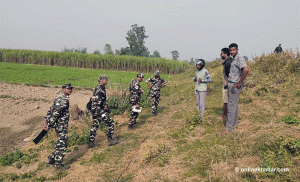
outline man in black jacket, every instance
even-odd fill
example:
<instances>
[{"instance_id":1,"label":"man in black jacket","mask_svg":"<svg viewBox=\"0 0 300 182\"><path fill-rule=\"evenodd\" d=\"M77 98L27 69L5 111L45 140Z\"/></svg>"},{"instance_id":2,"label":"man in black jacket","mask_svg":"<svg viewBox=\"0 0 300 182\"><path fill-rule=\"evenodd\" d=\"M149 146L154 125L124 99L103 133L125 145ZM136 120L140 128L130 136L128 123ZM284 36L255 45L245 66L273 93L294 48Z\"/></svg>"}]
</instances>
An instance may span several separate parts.
<instances>
[{"instance_id":1,"label":"man in black jacket","mask_svg":"<svg viewBox=\"0 0 300 182\"><path fill-rule=\"evenodd\" d=\"M282 52L282 48L280 43L279 46L275 48L274 53L278 53L277 54Z\"/></svg>"}]
</instances>

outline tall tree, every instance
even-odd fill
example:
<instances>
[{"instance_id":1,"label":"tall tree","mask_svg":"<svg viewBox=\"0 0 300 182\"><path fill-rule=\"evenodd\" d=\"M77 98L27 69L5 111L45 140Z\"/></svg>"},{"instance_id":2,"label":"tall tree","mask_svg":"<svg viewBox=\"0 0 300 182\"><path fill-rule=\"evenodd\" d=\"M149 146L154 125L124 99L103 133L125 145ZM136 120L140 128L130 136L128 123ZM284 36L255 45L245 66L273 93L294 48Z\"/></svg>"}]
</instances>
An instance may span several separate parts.
<instances>
[{"instance_id":1,"label":"tall tree","mask_svg":"<svg viewBox=\"0 0 300 182\"><path fill-rule=\"evenodd\" d=\"M161 57L159 52L156 50L153 52L153 57Z\"/></svg>"},{"instance_id":2,"label":"tall tree","mask_svg":"<svg viewBox=\"0 0 300 182\"><path fill-rule=\"evenodd\" d=\"M138 27L137 24L133 24L135 25L131 25L131 29L127 32L127 36L126 38L128 42L131 54L135 56L143 56L147 57L147 54L149 57L149 54L148 50L144 45L144 39L148 38L148 36L146 34L145 27L143 26Z\"/></svg>"},{"instance_id":3,"label":"tall tree","mask_svg":"<svg viewBox=\"0 0 300 182\"><path fill-rule=\"evenodd\" d=\"M131 52L129 47L124 47L126 48L122 47L120 51L121 52L120 55L131 55Z\"/></svg>"},{"instance_id":4,"label":"tall tree","mask_svg":"<svg viewBox=\"0 0 300 182\"><path fill-rule=\"evenodd\" d=\"M117 49L115 51L115 55L121 55L121 51Z\"/></svg>"},{"instance_id":5,"label":"tall tree","mask_svg":"<svg viewBox=\"0 0 300 182\"><path fill-rule=\"evenodd\" d=\"M194 58L191 58L189 62L189 64L194 65L195 63Z\"/></svg>"},{"instance_id":6,"label":"tall tree","mask_svg":"<svg viewBox=\"0 0 300 182\"><path fill-rule=\"evenodd\" d=\"M101 54L100 50L96 50L92 53L97 54Z\"/></svg>"},{"instance_id":7,"label":"tall tree","mask_svg":"<svg viewBox=\"0 0 300 182\"><path fill-rule=\"evenodd\" d=\"M171 52L173 60L178 60L179 56L179 54L177 50L175 50Z\"/></svg>"},{"instance_id":8,"label":"tall tree","mask_svg":"<svg viewBox=\"0 0 300 182\"><path fill-rule=\"evenodd\" d=\"M113 54L113 52L110 44L106 44L104 48L104 53L107 54Z\"/></svg>"}]
</instances>

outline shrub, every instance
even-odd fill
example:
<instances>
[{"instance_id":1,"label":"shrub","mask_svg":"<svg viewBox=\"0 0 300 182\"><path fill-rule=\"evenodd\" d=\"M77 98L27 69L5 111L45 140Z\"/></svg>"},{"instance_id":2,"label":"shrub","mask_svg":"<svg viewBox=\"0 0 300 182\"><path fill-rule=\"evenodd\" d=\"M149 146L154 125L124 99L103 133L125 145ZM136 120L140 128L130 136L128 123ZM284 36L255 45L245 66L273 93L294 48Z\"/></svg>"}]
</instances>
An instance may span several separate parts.
<instances>
[{"instance_id":1,"label":"shrub","mask_svg":"<svg viewBox=\"0 0 300 182\"><path fill-rule=\"evenodd\" d=\"M292 116L288 115L290 116L284 116L282 120L284 122L288 124L295 124L295 125L299 124L299 121L298 121L296 116Z\"/></svg>"}]
</instances>

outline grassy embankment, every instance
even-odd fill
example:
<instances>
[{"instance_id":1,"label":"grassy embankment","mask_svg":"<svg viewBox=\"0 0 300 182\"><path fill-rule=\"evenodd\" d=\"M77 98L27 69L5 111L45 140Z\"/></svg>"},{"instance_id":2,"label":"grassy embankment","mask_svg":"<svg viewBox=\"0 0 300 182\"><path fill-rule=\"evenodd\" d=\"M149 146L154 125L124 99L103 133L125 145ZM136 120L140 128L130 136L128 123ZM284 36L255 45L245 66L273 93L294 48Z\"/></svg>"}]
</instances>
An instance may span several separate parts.
<instances>
[{"instance_id":1,"label":"grassy embankment","mask_svg":"<svg viewBox=\"0 0 300 182\"><path fill-rule=\"evenodd\" d=\"M71 170L56 172L43 162L53 146L55 135L53 131L40 145L34 147L27 145L20 151L33 156L27 163L22 160L17 161L10 167L1 167L2 172L9 168L16 169L14 173L2 173L0 177L5 180L19 179L41 181L45 180L58 179L69 181L115 181L122 174L120 181L244 181L297 181L300 177L300 136L299 132L300 104L300 58L295 59L296 54L287 52L280 55L271 54L256 58L253 62L247 62L251 72L247 78L247 85L240 96L239 109L239 127L230 134L221 137L217 134L225 128L223 122L215 119L220 115L222 107L221 75L222 71L221 61L217 61L207 64L206 68L211 72L214 82L208 85L208 93L206 103L206 114L203 120L198 119L199 113L195 110L194 85L191 81L194 69L189 70L182 74L169 76L169 84L162 92L162 100L159 106L157 118L150 118L150 108L143 111L138 120L139 124L135 130L127 130L126 124L117 125L116 130L121 142L117 145L110 147L105 147L106 141L101 141L100 146L88 151L84 140L88 132L86 117L81 119L86 123L70 126L70 146L65 160L71 164ZM242 168L254 168L258 167L269 168L288 168L290 172L241 172ZM128 115L123 115L116 118L120 120L128 120ZM126 171L122 173L131 159L133 159ZM83 137L83 143L79 139ZM235 171L238 166L239 172Z\"/></svg>"}]
</instances>

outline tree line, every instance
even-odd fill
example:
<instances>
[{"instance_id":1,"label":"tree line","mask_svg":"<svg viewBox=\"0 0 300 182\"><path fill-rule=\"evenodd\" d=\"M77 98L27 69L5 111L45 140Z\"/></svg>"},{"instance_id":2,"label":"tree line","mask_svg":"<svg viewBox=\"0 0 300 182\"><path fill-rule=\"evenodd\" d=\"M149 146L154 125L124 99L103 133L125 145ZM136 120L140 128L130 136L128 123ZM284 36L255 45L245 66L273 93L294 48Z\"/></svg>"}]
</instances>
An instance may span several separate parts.
<instances>
[{"instance_id":1,"label":"tree line","mask_svg":"<svg viewBox=\"0 0 300 182\"><path fill-rule=\"evenodd\" d=\"M142 57L159 58L162 56L160 54L156 49L151 56L150 51L148 51L148 48L144 45L145 41L145 39L149 37L150 36L146 35L146 31L144 26L139 26L136 24L132 25L131 24L131 28L127 33L126 39L127 41L129 46L125 47L122 47L122 48L118 50L117 48L114 53L110 44L105 44L104 49L104 54L119 55L126 55ZM64 47L64 49L62 49L62 52L74 52L87 53L87 48L80 48L82 47L74 48L70 48ZM174 60L178 60L179 56L179 54L177 50L175 50L171 52L173 61ZM101 54L101 50L96 50L92 53L95 54Z\"/></svg>"}]
</instances>

